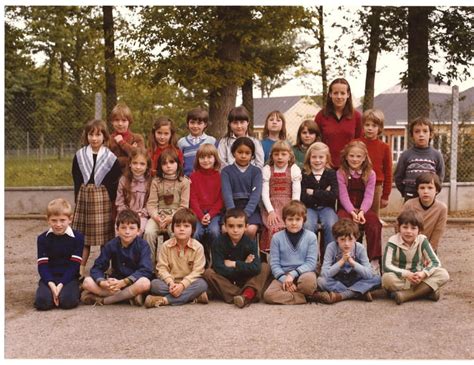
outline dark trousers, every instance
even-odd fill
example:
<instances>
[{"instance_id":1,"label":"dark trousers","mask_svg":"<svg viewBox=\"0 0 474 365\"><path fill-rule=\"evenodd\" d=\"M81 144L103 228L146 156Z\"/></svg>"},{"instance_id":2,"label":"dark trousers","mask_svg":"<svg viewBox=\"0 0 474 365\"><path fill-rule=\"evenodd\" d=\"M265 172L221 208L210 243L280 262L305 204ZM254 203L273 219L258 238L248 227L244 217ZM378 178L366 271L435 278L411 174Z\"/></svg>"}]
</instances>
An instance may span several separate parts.
<instances>
[{"instance_id":1,"label":"dark trousers","mask_svg":"<svg viewBox=\"0 0 474 365\"><path fill-rule=\"evenodd\" d=\"M80 293L79 284L78 280L73 280L65 285L62 289L59 296L59 308L66 309L70 309L75 307L79 304L80 298ZM49 310L55 307L51 290L47 284L40 280L38 288L36 292L36 296L34 306L39 310Z\"/></svg>"}]
</instances>

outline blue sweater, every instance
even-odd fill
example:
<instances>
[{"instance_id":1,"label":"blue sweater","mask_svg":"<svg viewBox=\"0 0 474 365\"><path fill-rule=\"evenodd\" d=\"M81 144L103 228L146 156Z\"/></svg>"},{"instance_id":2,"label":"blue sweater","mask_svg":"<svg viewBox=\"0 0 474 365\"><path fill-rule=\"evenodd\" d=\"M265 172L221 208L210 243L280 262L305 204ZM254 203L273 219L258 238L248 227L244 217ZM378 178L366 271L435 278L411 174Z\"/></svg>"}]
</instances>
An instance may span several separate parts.
<instances>
[{"instance_id":1,"label":"blue sweater","mask_svg":"<svg viewBox=\"0 0 474 365\"><path fill-rule=\"evenodd\" d=\"M105 244L90 271L91 277L98 283L106 278L105 273L108 269L111 262L112 272L110 276L119 280L127 278L134 282L143 276L151 280L153 270L151 260L151 252L148 243L143 239L138 237L127 247L122 246L120 237L116 237Z\"/></svg>"},{"instance_id":2,"label":"blue sweater","mask_svg":"<svg viewBox=\"0 0 474 365\"><path fill-rule=\"evenodd\" d=\"M216 146L216 140L213 136L209 136L204 133L200 138L199 142L195 144L192 143L192 136L190 135L180 138L177 144L179 149L182 151L184 159L183 168L184 175L189 177L193 171L194 163L197 151L201 145L207 143Z\"/></svg>"},{"instance_id":3,"label":"blue sweater","mask_svg":"<svg viewBox=\"0 0 474 365\"><path fill-rule=\"evenodd\" d=\"M235 204L234 201L238 199L248 199L248 202L244 210L248 217L252 215L256 209L261 198L262 188L262 173L260 169L253 165L249 165L245 172L241 172L238 167L234 164L225 167L221 172L222 188L222 193L226 209L234 208Z\"/></svg>"},{"instance_id":4,"label":"blue sweater","mask_svg":"<svg viewBox=\"0 0 474 365\"><path fill-rule=\"evenodd\" d=\"M42 281L47 284L50 280L56 284L62 283L64 285L79 277L79 268L82 261L82 255L84 244L84 237L79 231L73 230L74 238L66 234L59 236L52 233L47 234L48 230L37 237L38 271Z\"/></svg>"},{"instance_id":5,"label":"blue sweater","mask_svg":"<svg viewBox=\"0 0 474 365\"><path fill-rule=\"evenodd\" d=\"M306 272L310 272L315 270L319 252L316 234L304 228L304 232L296 246L291 243L285 229L272 236L270 251L270 264L273 276L282 283L285 279L285 275L289 273L294 279Z\"/></svg>"}]
</instances>

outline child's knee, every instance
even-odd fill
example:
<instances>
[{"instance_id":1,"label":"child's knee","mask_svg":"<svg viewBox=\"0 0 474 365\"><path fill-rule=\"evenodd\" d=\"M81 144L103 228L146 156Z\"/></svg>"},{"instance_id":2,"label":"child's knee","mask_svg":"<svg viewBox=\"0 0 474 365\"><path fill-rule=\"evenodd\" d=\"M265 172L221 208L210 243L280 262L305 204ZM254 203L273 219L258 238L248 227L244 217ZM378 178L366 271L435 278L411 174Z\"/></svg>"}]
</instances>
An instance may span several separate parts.
<instances>
[{"instance_id":1,"label":"child's knee","mask_svg":"<svg viewBox=\"0 0 474 365\"><path fill-rule=\"evenodd\" d=\"M36 309L41 310L49 310L53 308L54 306L52 299L53 298L40 297L36 297L34 305Z\"/></svg>"},{"instance_id":2,"label":"child's knee","mask_svg":"<svg viewBox=\"0 0 474 365\"><path fill-rule=\"evenodd\" d=\"M151 283L149 279L142 277L135 283L135 288L138 293L137 294L150 291L151 285Z\"/></svg>"},{"instance_id":3,"label":"child's knee","mask_svg":"<svg viewBox=\"0 0 474 365\"><path fill-rule=\"evenodd\" d=\"M384 273L382 276L382 287L390 291L395 291L399 289L399 284L400 280L395 273Z\"/></svg>"},{"instance_id":4,"label":"child's knee","mask_svg":"<svg viewBox=\"0 0 474 365\"><path fill-rule=\"evenodd\" d=\"M87 290L91 291L92 288L96 285L97 285L93 279L91 279L93 278L89 276L85 278L83 282L83 288Z\"/></svg>"},{"instance_id":5,"label":"child's knee","mask_svg":"<svg viewBox=\"0 0 474 365\"><path fill-rule=\"evenodd\" d=\"M59 303L59 307L63 309L71 309L77 307L79 303L79 297L74 298L72 297L63 297L65 298L61 298Z\"/></svg>"}]
</instances>

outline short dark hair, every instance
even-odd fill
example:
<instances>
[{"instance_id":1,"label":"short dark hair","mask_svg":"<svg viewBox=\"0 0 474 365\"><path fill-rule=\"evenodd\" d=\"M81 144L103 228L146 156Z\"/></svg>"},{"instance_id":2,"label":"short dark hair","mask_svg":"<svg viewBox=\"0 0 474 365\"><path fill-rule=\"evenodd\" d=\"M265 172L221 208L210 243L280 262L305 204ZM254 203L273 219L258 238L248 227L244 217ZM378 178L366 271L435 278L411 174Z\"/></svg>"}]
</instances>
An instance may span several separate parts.
<instances>
[{"instance_id":1,"label":"short dark hair","mask_svg":"<svg viewBox=\"0 0 474 365\"><path fill-rule=\"evenodd\" d=\"M410 224L419 228L420 231L422 231L424 227L423 224L423 219L421 215L417 212L413 210L409 209L406 209L401 212L397 218L397 224L399 228L402 224Z\"/></svg>"},{"instance_id":2,"label":"short dark hair","mask_svg":"<svg viewBox=\"0 0 474 365\"><path fill-rule=\"evenodd\" d=\"M287 217L293 216L297 215L303 217L303 220L306 221L307 209L305 205L301 202L297 200L292 200L284 206L282 210L282 215L283 221L285 221Z\"/></svg>"},{"instance_id":3,"label":"short dark hair","mask_svg":"<svg viewBox=\"0 0 474 365\"><path fill-rule=\"evenodd\" d=\"M137 224L137 226L140 230L140 218L137 213L129 209L125 209L118 214L116 221L116 227L118 228L122 223Z\"/></svg>"},{"instance_id":4,"label":"short dark hair","mask_svg":"<svg viewBox=\"0 0 474 365\"><path fill-rule=\"evenodd\" d=\"M108 146L109 136L106 123L102 120L97 119L93 119L91 120L90 120L85 124L81 139L82 139L82 145L85 146L89 145L88 138L88 134L89 134L95 131L100 131L98 132L102 133L104 139L103 144L104 146Z\"/></svg>"},{"instance_id":5,"label":"short dark hair","mask_svg":"<svg viewBox=\"0 0 474 365\"><path fill-rule=\"evenodd\" d=\"M409 134L412 138L413 136L414 127L418 125L425 125L429 127L430 135L430 142L434 135L434 128L433 124L428 118L424 117L417 117L410 122L409 127Z\"/></svg>"},{"instance_id":6,"label":"short dark hair","mask_svg":"<svg viewBox=\"0 0 474 365\"><path fill-rule=\"evenodd\" d=\"M333 235L335 240L340 237L346 237L353 236L356 240L359 236L359 225L350 219L346 218L341 218L343 219L340 219L333 225L332 230Z\"/></svg>"},{"instance_id":7,"label":"short dark hair","mask_svg":"<svg viewBox=\"0 0 474 365\"><path fill-rule=\"evenodd\" d=\"M176 224L183 223L190 223L192 226L192 235L190 236L193 236L195 232L197 223L197 218L193 211L189 208L183 208L185 207L178 209L173 216L172 219L171 227L174 232L174 227Z\"/></svg>"},{"instance_id":8,"label":"short dark hair","mask_svg":"<svg viewBox=\"0 0 474 365\"><path fill-rule=\"evenodd\" d=\"M422 184L428 184L432 183L435 185L437 193L441 192L442 186L439 177L437 174L430 172L424 172L417 176L416 181L416 189L418 190L419 185Z\"/></svg>"},{"instance_id":9,"label":"short dark hair","mask_svg":"<svg viewBox=\"0 0 474 365\"><path fill-rule=\"evenodd\" d=\"M243 209L239 208L230 208L225 212L224 219L224 223L227 223L227 220L230 218L239 218L244 217L245 224L249 223L248 222L248 218L247 215Z\"/></svg>"},{"instance_id":10,"label":"short dark hair","mask_svg":"<svg viewBox=\"0 0 474 365\"><path fill-rule=\"evenodd\" d=\"M253 141L248 137L238 137L234 142L231 147L231 150L232 156L238 148L239 147L243 145L244 145L250 148L252 153L252 158L256 157L255 156L255 145Z\"/></svg>"},{"instance_id":11,"label":"short dark hair","mask_svg":"<svg viewBox=\"0 0 474 365\"><path fill-rule=\"evenodd\" d=\"M201 121L207 124L208 122L209 115L207 110L203 108L199 107L198 107L191 110L187 113L186 122L187 124L191 120L196 120Z\"/></svg>"}]
</instances>

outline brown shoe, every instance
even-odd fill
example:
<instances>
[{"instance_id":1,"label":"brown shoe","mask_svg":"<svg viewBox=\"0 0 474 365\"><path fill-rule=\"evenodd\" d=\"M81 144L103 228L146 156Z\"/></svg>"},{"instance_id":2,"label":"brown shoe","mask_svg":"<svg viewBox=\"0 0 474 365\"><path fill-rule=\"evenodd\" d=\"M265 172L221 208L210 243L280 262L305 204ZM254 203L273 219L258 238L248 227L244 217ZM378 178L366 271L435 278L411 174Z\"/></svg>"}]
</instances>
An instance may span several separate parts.
<instances>
[{"instance_id":1,"label":"brown shoe","mask_svg":"<svg viewBox=\"0 0 474 365\"><path fill-rule=\"evenodd\" d=\"M103 305L103 298L93 293L86 290L84 290L81 295L81 297L80 299L83 304L88 305Z\"/></svg>"},{"instance_id":2,"label":"brown shoe","mask_svg":"<svg viewBox=\"0 0 474 365\"><path fill-rule=\"evenodd\" d=\"M235 305L239 308L244 308L245 306L249 306L251 301L246 297L242 295L237 295L239 296L234 296L233 301L234 305Z\"/></svg>"},{"instance_id":3,"label":"brown shoe","mask_svg":"<svg viewBox=\"0 0 474 365\"><path fill-rule=\"evenodd\" d=\"M206 290L199 295L199 296L194 299L194 303L207 304L209 302Z\"/></svg>"},{"instance_id":4,"label":"brown shoe","mask_svg":"<svg viewBox=\"0 0 474 365\"><path fill-rule=\"evenodd\" d=\"M143 306L144 304L144 299L142 294L138 294L138 295L130 299L129 300L130 305L135 306Z\"/></svg>"},{"instance_id":5,"label":"brown shoe","mask_svg":"<svg viewBox=\"0 0 474 365\"><path fill-rule=\"evenodd\" d=\"M165 297L161 296L148 295L145 300L144 305L147 308L151 308L168 305L167 301L166 301Z\"/></svg>"},{"instance_id":6,"label":"brown shoe","mask_svg":"<svg viewBox=\"0 0 474 365\"><path fill-rule=\"evenodd\" d=\"M334 292L328 292L324 291L322 292L316 292L312 295L317 299L318 302L326 304L333 304L337 302L342 301L342 295L338 293Z\"/></svg>"},{"instance_id":7,"label":"brown shoe","mask_svg":"<svg viewBox=\"0 0 474 365\"><path fill-rule=\"evenodd\" d=\"M373 300L373 298L370 291L365 292L367 293L362 294L361 298L367 302L372 302Z\"/></svg>"},{"instance_id":8,"label":"brown shoe","mask_svg":"<svg viewBox=\"0 0 474 365\"><path fill-rule=\"evenodd\" d=\"M436 302L439 301L440 297L440 291L439 289L435 291L434 291L427 296L427 298L431 300Z\"/></svg>"}]
</instances>

